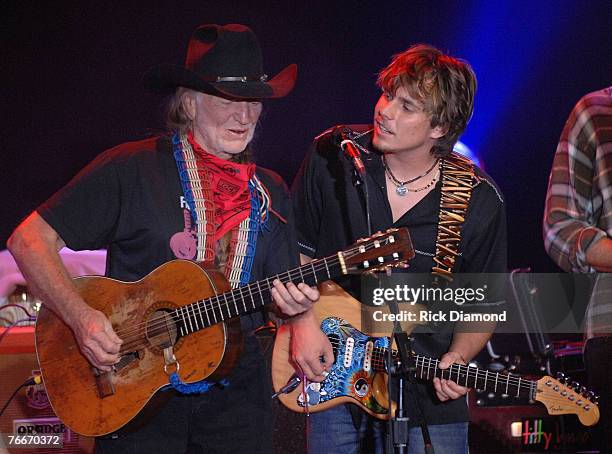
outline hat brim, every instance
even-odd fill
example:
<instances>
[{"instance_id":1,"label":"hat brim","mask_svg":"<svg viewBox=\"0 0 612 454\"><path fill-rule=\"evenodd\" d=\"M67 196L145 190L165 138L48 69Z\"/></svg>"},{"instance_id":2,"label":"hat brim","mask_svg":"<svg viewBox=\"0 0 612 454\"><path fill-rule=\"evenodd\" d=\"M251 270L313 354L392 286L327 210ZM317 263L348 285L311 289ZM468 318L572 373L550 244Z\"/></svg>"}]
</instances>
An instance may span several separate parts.
<instances>
[{"instance_id":1,"label":"hat brim","mask_svg":"<svg viewBox=\"0 0 612 454\"><path fill-rule=\"evenodd\" d=\"M240 82L236 81L226 82L209 82L202 79L195 73L186 68L176 65L165 64L157 66L149 70L143 77L143 82L146 89L159 94L170 94L178 87L184 87L210 94L241 99L253 99L280 98L289 94L294 87L297 76L297 65L291 64L278 73L275 77L266 82L254 81Z\"/></svg>"}]
</instances>

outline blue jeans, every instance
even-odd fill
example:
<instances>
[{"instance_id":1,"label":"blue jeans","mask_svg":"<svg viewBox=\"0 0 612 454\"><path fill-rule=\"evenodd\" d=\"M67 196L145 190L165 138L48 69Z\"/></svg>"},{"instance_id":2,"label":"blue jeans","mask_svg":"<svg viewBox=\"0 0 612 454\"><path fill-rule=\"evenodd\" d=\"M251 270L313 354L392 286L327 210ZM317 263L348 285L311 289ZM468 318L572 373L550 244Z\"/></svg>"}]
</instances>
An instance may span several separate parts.
<instances>
[{"instance_id":1,"label":"blue jeans","mask_svg":"<svg viewBox=\"0 0 612 454\"><path fill-rule=\"evenodd\" d=\"M307 446L308 454L355 454L370 453L381 454L385 452L386 432L386 422L375 419L366 415L363 416L359 430L355 428L351 414L346 405L341 405L325 411L311 414L307 419ZM468 452L468 422L428 426L430 437L436 454L464 454ZM424 445L421 427L412 427L409 432L409 454L424 454Z\"/></svg>"}]
</instances>

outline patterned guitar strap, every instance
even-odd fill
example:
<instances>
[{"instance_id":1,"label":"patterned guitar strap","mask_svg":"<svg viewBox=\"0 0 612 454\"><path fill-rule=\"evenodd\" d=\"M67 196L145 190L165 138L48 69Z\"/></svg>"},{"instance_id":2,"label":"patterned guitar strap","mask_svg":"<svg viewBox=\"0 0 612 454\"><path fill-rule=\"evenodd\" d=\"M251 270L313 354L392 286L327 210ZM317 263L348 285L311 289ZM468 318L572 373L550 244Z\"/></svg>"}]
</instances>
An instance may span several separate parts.
<instances>
[{"instance_id":1,"label":"patterned guitar strap","mask_svg":"<svg viewBox=\"0 0 612 454\"><path fill-rule=\"evenodd\" d=\"M214 195L209 174L195 154L186 134L175 132L172 137L173 151L185 199L190 208L190 213L193 218L192 223L195 227L196 245L195 261L210 265L214 263L215 246L213 237L210 233L215 222L215 212ZM271 205L271 197L255 174L249 179L248 186L251 197L249 215L228 233L231 237L229 254L223 271L233 289L249 283L255 254L258 232L267 227L268 211ZM195 394L206 392L217 383L204 380L192 383L186 383L181 380L177 370L169 375L170 385L182 394ZM228 386L230 381L223 379L218 384Z\"/></svg>"},{"instance_id":2,"label":"patterned guitar strap","mask_svg":"<svg viewBox=\"0 0 612 454\"><path fill-rule=\"evenodd\" d=\"M453 151L448 157L444 158L441 164L442 168L442 192L441 196L436 248L432 270L435 282L440 282L440 278L452 282L452 273L459 253L458 249L461 238L461 230L464 223L473 187L479 182L474 172L474 165L470 160Z\"/></svg>"}]
</instances>

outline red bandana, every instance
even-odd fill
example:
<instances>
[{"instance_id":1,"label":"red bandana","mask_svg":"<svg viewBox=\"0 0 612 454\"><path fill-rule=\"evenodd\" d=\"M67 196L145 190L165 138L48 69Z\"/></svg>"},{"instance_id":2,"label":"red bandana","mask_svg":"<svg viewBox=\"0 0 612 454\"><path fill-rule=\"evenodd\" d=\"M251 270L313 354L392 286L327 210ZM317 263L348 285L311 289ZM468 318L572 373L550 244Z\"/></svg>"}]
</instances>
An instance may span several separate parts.
<instances>
[{"instance_id":1,"label":"red bandana","mask_svg":"<svg viewBox=\"0 0 612 454\"><path fill-rule=\"evenodd\" d=\"M214 220L208 220L214 222L214 232L211 232L216 242L227 232L238 225L249 216L251 207L251 196L249 188L249 181L255 171L255 164L240 164L225 160L205 151L195 140L191 132L189 132L188 139L198 160L198 170L207 172L213 193L214 215Z\"/></svg>"}]
</instances>

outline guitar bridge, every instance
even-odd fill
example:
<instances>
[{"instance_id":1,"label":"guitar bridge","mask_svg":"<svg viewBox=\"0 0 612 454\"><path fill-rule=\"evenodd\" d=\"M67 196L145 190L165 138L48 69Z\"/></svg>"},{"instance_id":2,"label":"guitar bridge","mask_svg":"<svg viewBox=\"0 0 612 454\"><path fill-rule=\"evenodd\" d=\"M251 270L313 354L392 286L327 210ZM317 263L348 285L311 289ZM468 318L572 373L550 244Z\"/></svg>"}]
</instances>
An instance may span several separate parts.
<instances>
[{"instance_id":1,"label":"guitar bridge","mask_svg":"<svg viewBox=\"0 0 612 454\"><path fill-rule=\"evenodd\" d=\"M114 370L106 372L103 372L96 368L92 368L95 379L98 395L101 398L107 397L115 393L114 386L112 381L112 377Z\"/></svg>"}]
</instances>

